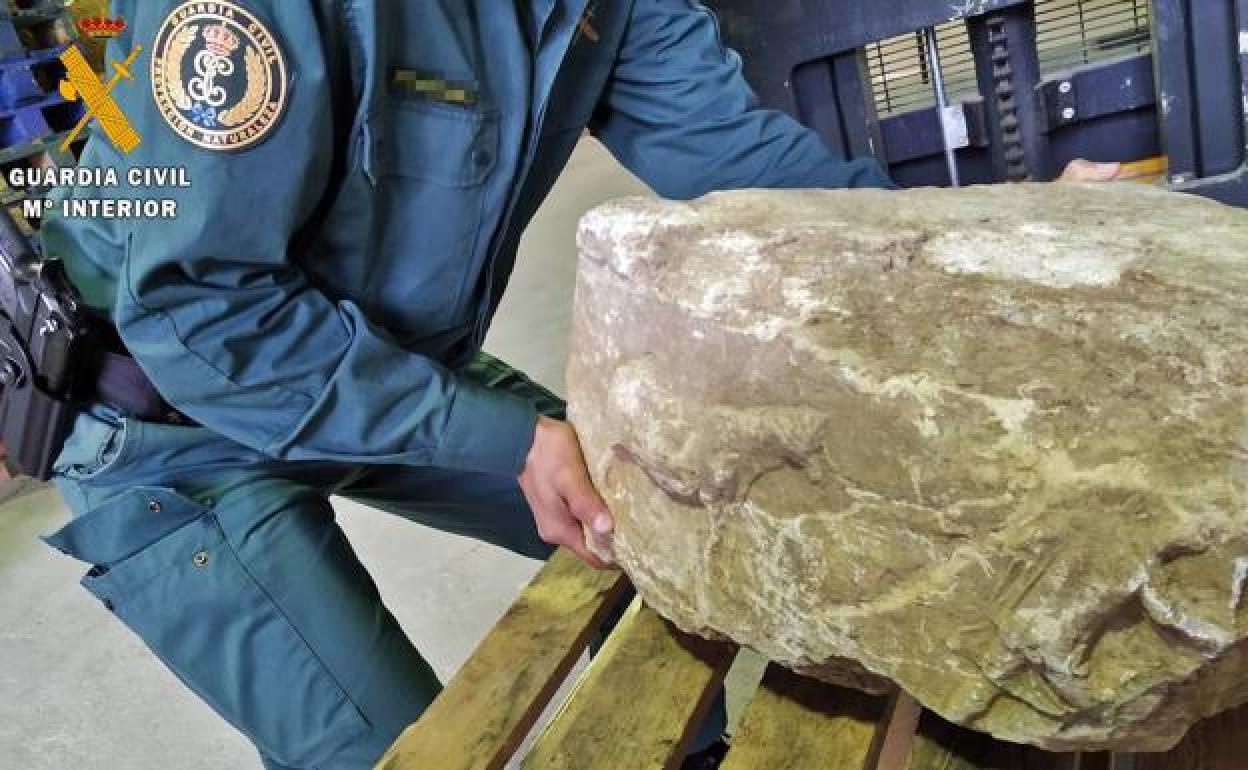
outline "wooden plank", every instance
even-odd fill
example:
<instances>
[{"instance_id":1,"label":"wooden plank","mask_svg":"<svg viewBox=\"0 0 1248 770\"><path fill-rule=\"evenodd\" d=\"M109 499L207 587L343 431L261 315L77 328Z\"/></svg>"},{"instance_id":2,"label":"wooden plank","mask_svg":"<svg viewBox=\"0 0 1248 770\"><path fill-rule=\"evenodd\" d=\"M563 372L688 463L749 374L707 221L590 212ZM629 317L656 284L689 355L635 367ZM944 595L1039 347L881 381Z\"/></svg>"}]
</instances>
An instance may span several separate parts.
<instances>
[{"instance_id":1,"label":"wooden plank","mask_svg":"<svg viewBox=\"0 0 1248 770\"><path fill-rule=\"evenodd\" d=\"M749 704L721 770L759 770L766 768L780 770L867 770L876 734L885 718L889 700L799 676L772 663L766 671L760 688Z\"/></svg>"},{"instance_id":2,"label":"wooden plank","mask_svg":"<svg viewBox=\"0 0 1248 770\"><path fill-rule=\"evenodd\" d=\"M916 735L923 709L919 703L903 691L898 691L890 701L883 729L877 735L871 758L870 770L905 770L911 757L916 740Z\"/></svg>"},{"instance_id":3,"label":"wooden plank","mask_svg":"<svg viewBox=\"0 0 1248 770\"><path fill-rule=\"evenodd\" d=\"M1174 750L1160 754L1139 754L1131 757L1134 761L1134 770L1248 770L1248 705L1199 722Z\"/></svg>"},{"instance_id":4,"label":"wooden plank","mask_svg":"<svg viewBox=\"0 0 1248 770\"><path fill-rule=\"evenodd\" d=\"M925 712L921 720L913 751L905 770L1078 770L1078 755L1046 752L1032 747L998 741L990 736L951 724L932 712Z\"/></svg>"},{"instance_id":5,"label":"wooden plank","mask_svg":"<svg viewBox=\"0 0 1248 770\"><path fill-rule=\"evenodd\" d=\"M634 602L561 709L522 763L524 770L656 770L679 767L687 745L735 657L736 647L688 636L673 628L638 600Z\"/></svg>"},{"instance_id":6,"label":"wooden plank","mask_svg":"<svg viewBox=\"0 0 1248 770\"><path fill-rule=\"evenodd\" d=\"M594 571L566 549L559 549L547 563L422 717L401 736L377 765L378 770L497 770L505 765L517 749L627 585L622 573Z\"/></svg>"}]
</instances>

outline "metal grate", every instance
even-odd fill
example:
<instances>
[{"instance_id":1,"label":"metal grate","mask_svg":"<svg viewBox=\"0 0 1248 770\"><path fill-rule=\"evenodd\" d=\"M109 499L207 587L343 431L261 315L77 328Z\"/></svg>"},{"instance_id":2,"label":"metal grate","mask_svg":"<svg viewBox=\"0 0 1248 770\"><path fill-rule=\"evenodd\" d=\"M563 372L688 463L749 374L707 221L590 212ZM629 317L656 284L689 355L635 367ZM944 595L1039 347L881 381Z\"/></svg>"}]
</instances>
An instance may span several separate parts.
<instances>
[{"instance_id":1,"label":"metal grate","mask_svg":"<svg viewBox=\"0 0 1248 770\"><path fill-rule=\"evenodd\" d=\"M932 106L935 100L922 31L877 42L867 47L871 82L877 113L884 116ZM965 21L957 20L940 25L937 29L937 39L940 45L943 73L951 102L977 93L976 70Z\"/></svg>"},{"instance_id":2,"label":"metal grate","mask_svg":"<svg viewBox=\"0 0 1248 770\"><path fill-rule=\"evenodd\" d=\"M1084 65L1151 50L1150 0L1039 0L1036 4L1037 45L1042 72L1046 75Z\"/></svg>"},{"instance_id":3,"label":"metal grate","mask_svg":"<svg viewBox=\"0 0 1248 770\"><path fill-rule=\"evenodd\" d=\"M1151 50L1150 0L1036 0L1035 7L1038 52L1042 72L1046 75L1066 69ZM935 99L921 32L914 32L869 45L866 50L876 111L881 117L933 106ZM952 102L962 100L978 94L975 65L965 22L957 19L937 27L945 79Z\"/></svg>"}]
</instances>

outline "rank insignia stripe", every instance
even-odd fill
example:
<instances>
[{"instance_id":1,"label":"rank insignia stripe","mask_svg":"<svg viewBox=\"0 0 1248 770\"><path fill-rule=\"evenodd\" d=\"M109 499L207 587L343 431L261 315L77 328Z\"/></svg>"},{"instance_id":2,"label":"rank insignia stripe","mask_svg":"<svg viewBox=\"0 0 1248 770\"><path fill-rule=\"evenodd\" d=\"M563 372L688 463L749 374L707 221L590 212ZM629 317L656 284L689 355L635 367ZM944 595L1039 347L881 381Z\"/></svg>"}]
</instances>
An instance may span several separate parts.
<instances>
[{"instance_id":1,"label":"rank insignia stripe","mask_svg":"<svg viewBox=\"0 0 1248 770\"><path fill-rule=\"evenodd\" d=\"M151 89L158 109L166 124L182 139L201 148L218 152L241 151L261 144L272 135L288 107L290 81L286 55L277 37L261 19L237 3L220 0L212 3L184 2L167 15L157 34L151 60Z\"/></svg>"},{"instance_id":2,"label":"rank insignia stripe","mask_svg":"<svg viewBox=\"0 0 1248 770\"><path fill-rule=\"evenodd\" d=\"M477 103L478 97L474 83L448 80L413 70L393 69L390 79L391 90L400 97L422 99L464 106L470 106Z\"/></svg>"}]
</instances>

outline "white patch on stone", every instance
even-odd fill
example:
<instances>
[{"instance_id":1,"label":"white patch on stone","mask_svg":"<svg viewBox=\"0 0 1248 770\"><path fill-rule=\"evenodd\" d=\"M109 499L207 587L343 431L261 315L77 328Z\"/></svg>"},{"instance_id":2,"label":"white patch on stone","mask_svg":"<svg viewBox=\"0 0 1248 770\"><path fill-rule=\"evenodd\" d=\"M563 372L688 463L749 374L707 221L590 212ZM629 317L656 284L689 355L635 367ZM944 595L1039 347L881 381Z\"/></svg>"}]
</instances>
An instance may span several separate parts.
<instances>
[{"instance_id":1,"label":"white patch on stone","mask_svg":"<svg viewBox=\"0 0 1248 770\"><path fill-rule=\"evenodd\" d=\"M982 404L991 411L1006 431L1010 433L1017 433L1036 410L1037 405L1035 401L1029 398L1007 399L959 390L958 394Z\"/></svg>"},{"instance_id":2,"label":"white patch on stone","mask_svg":"<svg viewBox=\"0 0 1248 770\"><path fill-rule=\"evenodd\" d=\"M1239 51L1241 55L1248 55L1248 30L1241 30L1239 34Z\"/></svg>"},{"instance_id":3,"label":"white patch on stone","mask_svg":"<svg viewBox=\"0 0 1248 770\"><path fill-rule=\"evenodd\" d=\"M762 249L765 243L762 239L742 231L733 231L706 238L700 242L699 247L707 249L711 253L718 253L730 263L755 273L762 268Z\"/></svg>"},{"instance_id":4,"label":"white patch on stone","mask_svg":"<svg viewBox=\"0 0 1248 770\"><path fill-rule=\"evenodd\" d=\"M745 329L746 333L762 341L769 342L774 340L787 329L793 328L797 325L793 320L781 317L774 317L754 323Z\"/></svg>"},{"instance_id":5,"label":"white patch on stone","mask_svg":"<svg viewBox=\"0 0 1248 770\"><path fill-rule=\"evenodd\" d=\"M642 393L645 387L645 383L637 377L633 367L621 367L613 377L609 391L610 404L625 414L638 415L642 412L643 397Z\"/></svg>"},{"instance_id":6,"label":"white patch on stone","mask_svg":"<svg viewBox=\"0 0 1248 770\"><path fill-rule=\"evenodd\" d=\"M1026 237L1033 238L1054 238L1062 235L1062 231L1056 227L1049 223L1037 222L1023 223L1019 228L1020 234Z\"/></svg>"},{"instance_id":7,"label":"white patch on stone","mask_svg":"<svg viewBox=\"0 0 1248 770\"><path fill-rule=\"evenodd\" d=\"M1202 619L1183 612L1172 605L1150 582L1140 587L1139 596L1141 603L1152 619L1159 624L1169 628L1197 642L1211 645L1219 652L1229 646L1234 640L1234 635Z\"/></svg>"},{"instance_id":8,"label":"white patch on stone","mask_svg":"<svg viewBox=\"0 0 1248 770\"><path fill-rule=\"evenodd\" d=\"M737 306L742 298L749 296L749 283L743 273L729 273L721 280L716 281L707 285L700 299L698 306L692 309L696 315L702 317L711 317L719 315L725 311Z\"/></svg>"},{"instance_id":9,"label":"white patch on stone","mask_svg":"<svg viewBox=\"0 0 1248 770\"><path fill-rule=\"evenodd\" d=\"M798 279L786 278L784 282L783 293L787 305L797 311L800 315L809 316L820 311L827 305L827 301L819 297L813 292L809 283Z\"/></svg>"},{"instance_id":10,"label":"white patch on stone","mask_svg":"<svg viewBox=\"0 0 1248 770\"><path fill-rule=\"evenodd\" d=\"M1123 272L1137 257L1127 244L1108 244L1089 237L1085 240L1070 237L1060 242L1034 238L1030 241L1027 257L1020 257L1017 238L1000 232L968 232L952 231L935 238L924 246L926 260L952 274L981 274L1007 280L1018 280L1056 288L1069 288L1077 286L1112 286L1118 282Z\"/></svg>"},{"instance_id":11,"label":"white patch on stone","mask_svg":"<svg viewBox=\"0 0 1248 770\"><path fill-rule=\"evenodd\" d=\"M923 407L917 426L921 435L928 439L941 434L935 421L938 411L935 407L944 403L947 397L968 399L980 404L995 417L1007 433L1014 433L1020 430L1028 418L1036 411L1036 402L1030 398L1006 399L973 392L937 382L924 374L915 374L893 377L880 383L873 383L860 372L855 372L854 383L861 391L895 399L907 396L911 397Z\"/></svg>"},{"instance_id":12,"label":"white patch on stone","mask_svg":"<svg viewBox=\"0 0 1248 770\"><path fill-rule=\"evenodd\" d=\"M1240 608L1242 604L1246 587L1248 587L1248 556L1238 558L1234 563L1232 579L1232 593L1229 604L1229 609L1233 612L1237 612Z\"/></svg>"}]
</instances>

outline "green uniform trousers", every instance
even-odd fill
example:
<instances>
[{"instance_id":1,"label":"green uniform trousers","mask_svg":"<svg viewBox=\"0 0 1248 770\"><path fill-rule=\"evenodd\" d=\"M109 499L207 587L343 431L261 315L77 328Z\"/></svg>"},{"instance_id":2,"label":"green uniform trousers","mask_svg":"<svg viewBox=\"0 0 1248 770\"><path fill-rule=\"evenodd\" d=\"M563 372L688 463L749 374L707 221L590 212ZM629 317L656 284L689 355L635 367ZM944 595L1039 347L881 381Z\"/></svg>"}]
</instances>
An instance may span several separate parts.
<instances>
[{"instance_id":1,"label":"green uniform trousers","mask_svg":"<svg viewBox=\"0 0 1248 770\"><path fill-rule=\"evenodd\" d=\"M487 542L535 559L545 559L552 549L539 538L529 509L514 478L405 466L348 467L334 464L277 462L204 429L139 422L102 406L80 416L59 462L57 483L75 517L47 542L91 566L82 584L138 636L192 690L255 743L267 768L341 770L369 768L438 693L441 683L382 603L374 582L336 522L328 497L336 493L421 524ZM546 415L562 416L561 400L500 362L481 355L464 374L475 381L525 395ZM722 730L722 716L708 728L708 740Z\"/></svg>"}]
</instances>

